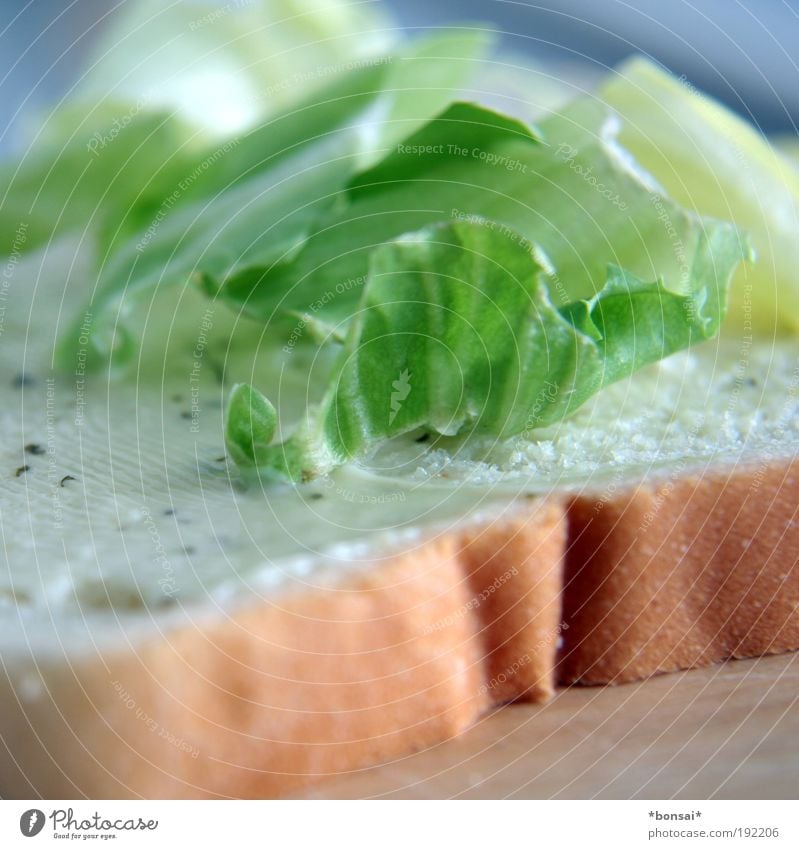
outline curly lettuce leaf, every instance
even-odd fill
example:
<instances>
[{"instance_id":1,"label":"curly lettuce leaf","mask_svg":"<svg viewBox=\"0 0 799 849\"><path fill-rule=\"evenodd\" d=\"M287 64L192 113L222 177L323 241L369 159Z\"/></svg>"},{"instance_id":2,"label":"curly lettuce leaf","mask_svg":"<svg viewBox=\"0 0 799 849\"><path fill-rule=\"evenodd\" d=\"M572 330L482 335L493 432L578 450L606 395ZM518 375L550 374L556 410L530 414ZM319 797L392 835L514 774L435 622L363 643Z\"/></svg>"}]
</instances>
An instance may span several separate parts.
<instances>
[{"instance_id":1,"label":"curly lettuce leaf","mask_svg":"<svg viewBox=\"0 0 799 849\"><path fill-rule=\"evenodd\" d=\"M402 53L354 69L285 112L220 147L206 149L185 167L186 177L163 186L164 196L158 209L146 208L146 221L136 207L113 218L118 229L104 251L97 288L88 307L81 311L77 324L84 325L87 310L92 316L92 344L103 357L135 350L133 339L119 349L119 335L126 335L124 315L134 309L138 300L163 286L196 282L212 290L223 280L282 261L296 253L314 229L324 210L333 207L352 175L393 144L395 138L427 122L451 98L452 88L464 82L488 48L491 38L475 30L440 32L407 47ZM75 329L64 334L62 362L73 356Z\"/></svg>"},{"instance_id":2,"label":"curly lettuce leaf","mask_svg":"<svg viewBox=\"0 0 799 849\"><path fill-rule=\"evenodd\" d=\"M603 387L646 365L717 334L725 313L727 290L732 272L748 254L738 232L728 224L710 223L703 231L688 274L679 293L659 281L647 282L616 266L608 267L604 284L595 295L558 307L553 303L547 282L553 274L536 249L495 222L441 224L407 235L374 251L359 307L351 322L326 395L285 442L273 443L278 418L271 402L246 383L234 387L227 412L226 437L229 452L246 474L306 481L365 453L384 440L422 428L441 434L485 433L501 439L563 420Z\"/></svg>"},{"instance_id":3,"label":"curly lettuce leaf","mask_svg":"<svg viewBox=\"0 0 799 849\"><path fill-rule=\"evenodd\" d=\"M360 286L343 286L342 282L365 279L371 252L377 245L442 220L493 220L519 233L525 240L540 245L559 272L552 295L560 304L593 295L604 285L607 264L616 263L645 280L661 277L672 290L680 291L707 224L671 200L618 142L619 123L597 100L582 99L533 128L474 104L456 103L394 148L381 162L352 178L344 202L323 212L313 234L298 253L268 267L251 267L223 280L217 296L261 322L278 325L286 312L307 312L323 293L333 293L318 312L320 318L334 322L352 314L360 296Z\"/></svg>"},{"instance_id":4,"label":"curly lettuce leaf","mask_svg":"<svg viewBox=\"0 0 799 849\"><path fill-rule=\"evenodd\" d=\"M729 220L748 233L758 257L757 267L742 269L732 290L730 313L724 333L748 337L755 333L772 335L776 332L799 330L799 172L757 129L683 80L675 78L644 58L636 58L625 64L602 85L597 96L615 110L620 119L619 140L679 204L698 213Z\"/></svg>"},{"instance_id":5,"label":"curly lettuce leaf","mask_svg":"<svg viewBox=\"0 0 799 849\"><path fill-rule=\"evenodd\" d=\"M390 20L378 7L339 0L317 0L299 5L292 0L232 2L224 6L205 0L164 4L150 0L130 0L117 9L96 44L86 70L70 92L67 101L42 118L17 160L0 167L0 253L30 252L63 233L82 232L97 246L100 258L150 223L168 199L176 205L204 194L196 190L205 182L205 196L218 189L227 173L223 167L206 168L209 161L219 164L219 149L254 126L354 71L368 72L374 62L381 62L396 36ZM26 238L14 238L21 225ZM205 180L213 172L220 178Z\"/></svg>"}]
</instances>

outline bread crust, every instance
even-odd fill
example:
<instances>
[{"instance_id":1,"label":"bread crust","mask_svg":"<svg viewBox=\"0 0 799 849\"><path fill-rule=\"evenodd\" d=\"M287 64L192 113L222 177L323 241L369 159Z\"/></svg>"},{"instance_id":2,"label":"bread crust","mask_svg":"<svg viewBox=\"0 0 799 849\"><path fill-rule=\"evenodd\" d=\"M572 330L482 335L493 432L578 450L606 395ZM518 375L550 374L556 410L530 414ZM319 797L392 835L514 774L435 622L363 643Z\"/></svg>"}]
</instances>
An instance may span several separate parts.
<instances>
[{"instance_id":1,"label":"bread crust","mask_svg":"<svg viewBox=\"0 0 799 849\"><path fill-rule=\"evenodd\" d=\"M551 692L557 640L546 638L558 628L566 522L561 503L538 503L500 522L475 526L434 538L410 551L390 556L332 587L296 587L275 601L243 609L230 618L174 632L129 651L103 655L71 665L63 661L39 668L45 692L28 702L16 698L14 675L5 675L3 701L12 707L3 717L0 768L3 796L64 798L175 797L269 797L284 794L311 780L394 758L459 734L494 703L522 695L545 699Z\"/></svg>"},{"instance_id":2,"label":"bread crust","mask_svg":"<svg viewBox=\"0 0 799 849\"><path fill-rule=\"evenodd\" d=\"M0 681L4 710L0 735L0 788L5 798L277 797L313 780L396 758L460 733L493 705L518 698L546 700L556 682L617 683L722 660L799 648L799 523L799 463L779 463L643 483L604 500L586 496L529 502L500 520L468 526L391 555L329 587L294 586L278 599L148 640L133 651L106 652L74 663L69 657L37 669L44 689L36 698L23 698L17 669L6 667Z\"/></svg>"},{"instance_id":3,"label":"bread crust","mask_svg":"<svg viewBox=\"0 0 799 849\"><path fill-rule=\"evenodd\" d=\"M567 628L557 670L560 683L607 684L636 680L660 673L706 665L724 660L785 652L799 648L799 461L788 464L776 463L671 478L625 491L606 503L588 498L575 498L569 506L569 541L563 601Z\"/></svg>"}]
</instances>

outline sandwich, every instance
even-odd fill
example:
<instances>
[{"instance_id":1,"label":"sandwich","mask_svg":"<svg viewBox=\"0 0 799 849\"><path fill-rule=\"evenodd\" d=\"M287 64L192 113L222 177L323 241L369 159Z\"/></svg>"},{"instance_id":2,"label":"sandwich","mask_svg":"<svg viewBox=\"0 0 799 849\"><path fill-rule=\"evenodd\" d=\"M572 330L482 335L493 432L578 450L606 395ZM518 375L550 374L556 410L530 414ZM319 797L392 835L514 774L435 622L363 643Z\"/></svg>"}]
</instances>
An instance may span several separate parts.
<instances>
[{"instance_id":1,"label":"sandwich","mask_svg":"<svg viewBox=\"0 0 799 849\"><path fill-rule=\"evenodd\" d=\"M396 758L456 735L494 706L519 699L546 701L560 684L613 685L727 660L799 648L798 294L799 169L751 126L647 59L632 59L587 91L496 54L478 27L388 43L378 19L330 15L328 40L311 39L311 9L283 32L274 7L247 6L211 23L141 1L126 12L71 98L48 116L19 160L3 165L0 215L6 258L0 304L3 409L0 601L2 636L0 790L4 797L271 797L289 794L312 780ZM141 57L176 26L199 56L143 69ZM222 66L235 68L219 97L210 81ZM263 58L254 66L236 53L243 40Z\"/></svg>"}]
</instances>

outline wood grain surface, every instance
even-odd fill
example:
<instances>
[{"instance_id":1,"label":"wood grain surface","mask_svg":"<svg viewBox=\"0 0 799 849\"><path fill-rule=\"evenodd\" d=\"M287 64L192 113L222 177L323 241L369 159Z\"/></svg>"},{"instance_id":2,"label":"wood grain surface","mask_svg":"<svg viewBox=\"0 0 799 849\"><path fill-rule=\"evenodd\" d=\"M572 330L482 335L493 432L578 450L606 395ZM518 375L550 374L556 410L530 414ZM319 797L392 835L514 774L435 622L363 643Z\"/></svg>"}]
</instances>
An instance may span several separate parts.
<instances>
[{"instance_id":1,"label":"wood grain surface","mask_svg":"<svg viewBox=\"0 0 799 849\"><path fill-rule=\"evenodd\" d=\"M799 653L741 661L733 661L705 669L660 676L640 683L609 687L574 687L562 690L546 705L511 704L493 712L459 738L394 762L320 783L305 795L314 798L350 799L355 798L683 798L799 798Z\"/></svg>"}]
</instances>

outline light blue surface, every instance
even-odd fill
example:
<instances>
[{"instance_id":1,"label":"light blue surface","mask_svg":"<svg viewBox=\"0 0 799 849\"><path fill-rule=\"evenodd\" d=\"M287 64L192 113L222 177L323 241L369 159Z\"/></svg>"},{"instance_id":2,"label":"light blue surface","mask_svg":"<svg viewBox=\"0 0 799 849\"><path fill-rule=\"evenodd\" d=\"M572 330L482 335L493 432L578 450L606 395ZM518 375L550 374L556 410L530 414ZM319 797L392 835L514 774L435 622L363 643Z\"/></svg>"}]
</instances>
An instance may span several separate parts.
<instances>
[{"instance_id":1,"label":"light blue surface","mask_svg":"<svg viewBox=\"0 0 799 849\"><path fill-rule=\"evenodd\" d=\"M791 132L799 121L799 0L620 0L545 0L537 3L512 0L389 0L388 4L401 24L412 30L460 20L492 22L510 47L545 58L613 65L631 52L644 51L753 119L767 132ZM77 78L85 52L100 31L105 17L128 0L0 0L0 151L19 145L24 135L25 117L62 97ZM209 0L208 7L223 6L225 0Z\"/></svg>"}]
</instances>

